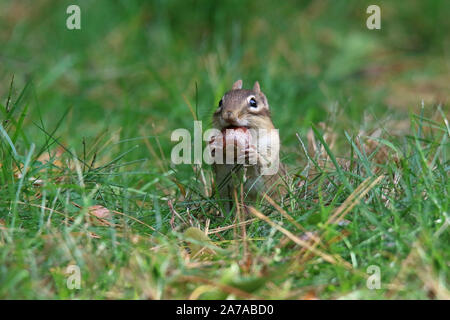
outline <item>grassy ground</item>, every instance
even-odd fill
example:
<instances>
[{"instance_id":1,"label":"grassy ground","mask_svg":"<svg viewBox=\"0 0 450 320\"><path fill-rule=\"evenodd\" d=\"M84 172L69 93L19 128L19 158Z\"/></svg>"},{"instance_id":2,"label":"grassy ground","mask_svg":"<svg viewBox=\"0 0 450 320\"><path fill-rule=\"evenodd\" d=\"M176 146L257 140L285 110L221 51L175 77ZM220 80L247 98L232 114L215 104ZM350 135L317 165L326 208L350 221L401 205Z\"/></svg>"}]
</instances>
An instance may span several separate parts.
<instances>
[{"instance_id":1,"label":"grassy ground","mask_svg":"<svg viewBox=\"0 0 450 320\"><path fill-rule=\"evenodd\" d=\"M65 28L66 8L72 1L1 1L0 6L0 143L0 298L66 299L137 298L170 299L176 298L359 299L449 299L450 236L449 231L449 115L450 51L449 1L381 1L382 30L368 30L365 25L367 1L242 2L190 1L80 1L82 30L70 31ZM258 79L271 104L274 123L281 133L283 162L287 162L292 180L289 201L282 203L254 203L251 217L219 212L217 199L211 196L211 168L170 164L171 132L177 128L193 129L193 119L202 120L205 129L221 95L240 77L247 88ZM68 289L67 266L78 265L81 273L81 289ZM382 288L372 291L366 286L369 266L379 267Z\"/></svg>"}]
</instances>

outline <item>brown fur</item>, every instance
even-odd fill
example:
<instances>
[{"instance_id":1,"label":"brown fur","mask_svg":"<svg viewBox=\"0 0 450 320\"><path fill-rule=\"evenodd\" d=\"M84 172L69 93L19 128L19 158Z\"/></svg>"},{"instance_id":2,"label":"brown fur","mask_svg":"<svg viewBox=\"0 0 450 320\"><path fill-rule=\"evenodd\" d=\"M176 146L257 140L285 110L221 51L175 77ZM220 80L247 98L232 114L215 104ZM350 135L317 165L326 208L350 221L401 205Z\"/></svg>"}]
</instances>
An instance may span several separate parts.
<instances>
[{"instance_id":1,"label":"brown fur","mask_svg":"<svg viewBox=\"0 0 450 320\"><path fill-rule=\"evenodd\" d=\"M261 90L258 82L256 82L252 90L242 89L242 81L238 80L233 85L231 90L225 93L221 100L221 104L215 112L213 116L213 126L217 129L221 131L230 126L245 127L249 129L275 129L271 119L271 115L267 98ZM244 186L247 196L250 200L255 200L259 195L272 189L277 189L272 187L279 184L285 174L285 170L280 162L278 172L272 175L261 175L261 161L255 165L249 165L236 171L234 174L239 179L227 179L230 175L230 171L236 170L236 165L230 164L214 164L214 168L216 179L216 187L222 183L223 187L219 191L220 197L232 201L232 189L237 188L243 175L247 178ZM258 104L256 108L250 106L249 101L252 96ZM279 139L277 135L277 142L279 147ZM231 206L226 206L229 210ZM227 181L224 185L223 181Z\"/></svg>"}]
</instances>

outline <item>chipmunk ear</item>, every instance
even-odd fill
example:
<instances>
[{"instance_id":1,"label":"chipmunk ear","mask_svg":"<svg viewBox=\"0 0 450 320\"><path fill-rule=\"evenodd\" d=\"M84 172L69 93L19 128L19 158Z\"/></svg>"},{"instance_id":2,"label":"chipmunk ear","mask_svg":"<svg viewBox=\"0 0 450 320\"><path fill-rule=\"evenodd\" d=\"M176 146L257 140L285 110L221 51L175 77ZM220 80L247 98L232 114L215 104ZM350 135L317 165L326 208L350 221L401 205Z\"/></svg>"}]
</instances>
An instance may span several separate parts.
<instances>
[{"instance_id":1,"label":"chipmunk ear","mask_svg":"<svg viewBox=\"0 0 450 320\"><path fill-rule=\"evenodd\" d=\"M253 91L254 91L258 93L261 91L259 82L257 81L256 81L253 87Z\"/></svg>"},{"instance_id":2,"label":"chipmunk ear","mask_svg":"<svg viewBox=\"0 0 450 320\"><path fill-rule=\"evenodd\" d=\"M238 89L242 89L242 84L243 86L242 80L238 80L233 84L232 89L234 90Z\"/></svg>"}]
</instances>

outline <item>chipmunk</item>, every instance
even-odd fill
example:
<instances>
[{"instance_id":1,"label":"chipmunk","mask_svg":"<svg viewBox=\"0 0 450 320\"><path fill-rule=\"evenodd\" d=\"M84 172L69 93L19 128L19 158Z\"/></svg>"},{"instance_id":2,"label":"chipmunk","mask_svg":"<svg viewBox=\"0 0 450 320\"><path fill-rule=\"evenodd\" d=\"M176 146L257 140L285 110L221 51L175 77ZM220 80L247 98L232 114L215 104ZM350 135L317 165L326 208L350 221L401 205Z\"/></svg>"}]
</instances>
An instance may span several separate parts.
<instances>
[{"instance_id":1,"label":"chipmunk","mask_svg":"<svg viewBox=\"0 0 450 320\"><path fill-rule=\"evenodd\" d=\"M260 88L259 82L255 82L252 90L242 89L242 80L238 80L233 85L231 90L225 93L213 115L213 127L228 137L228 130L236 130L236 136L245 142L241 147L242 152L235 157L233 163L214 163L213 167L215 174L215 184L221 200L228 200L225 208L229 211L233 202L233 188L238 188L243 181L246 199L255 200L264 193L270 194L278 192L276 186L280 184L285 173L284 167L279 160L280 141L278 132L275 128L272 121L267 98ZM211 144L212 153L225 149L227 142L221 139L216 139ZM249 131L252 135L247 137Z\"/></svg>"}]
</instances>

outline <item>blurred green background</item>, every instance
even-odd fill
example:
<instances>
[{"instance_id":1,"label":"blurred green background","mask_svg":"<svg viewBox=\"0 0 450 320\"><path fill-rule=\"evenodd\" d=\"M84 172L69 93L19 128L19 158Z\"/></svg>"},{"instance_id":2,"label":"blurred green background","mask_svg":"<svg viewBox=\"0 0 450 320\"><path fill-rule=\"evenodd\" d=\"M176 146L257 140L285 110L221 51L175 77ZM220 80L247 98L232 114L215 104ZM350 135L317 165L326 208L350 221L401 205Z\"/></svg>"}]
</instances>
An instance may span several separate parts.
<instances>
[{"instance_id":1,"label":"blurred green background","mask_svg":"<svg viewBox=\"0 0 450 320\"><path fill-rule=\"evenodd\" d=\"M368 113L373 117L389 114L406 117L408 110L418 110L422 99L430 106L447 101L450 81L450 38L449 1L376 1L381 8L381 30L366 29L367 8L373 1L127 1L74 1L81 8L81 30L67 30L66 25L66 9L73 1L2 1L0 5L0 96L5 100L14 74L14 97L18 97L25 86L23 99L30 107L26 123L31 135L41 130L31 124L41 119L50 130L70 107L69 113L57 133L63 143L79 149L82 137L91 137L106 129L111 132L121 129L120 136L130 138L145 135L158 135L163 142L161 147L168 155L172 145L169 140L171 130L180 127L192 128L192 114L189 103L206 125L219 99L237 78L242 78L246 88L258 80L269 99L275 124L280 129L283 142L287 149L295 143L295 132L303 132L311 122L327 121L334 112L344 113L349 121L343 127L364 123L364 116ZM135 151L137 156L148 155L145 149Z\"/></svg>"},{"instance_id":2,"label":"blurred green background","mask_svg":"<svg viewBox=\"0 0 450 320\"><path fill-rule=\"evenodd\" d=\"M382 298L447 298L448 268L448 194L447 126L433 118L439 105L447 116L450 87L450 0L418 1L143 1L1 0L0 5L0 98L9 120L0 122L10 136L19 156L13 155L10 144L1 144L0 173L0 298L186 298L198 293L199 278L237 286L255 279L265 285L259 297L280 298L305 297L316 290L319 297ZM289 272L291 261L296 264L300 247L290 246L284 237L260 220L249 225L250 253L255 260L251 268L238 267L239 254L218 255L214 267L192 260L182 247L181 233L186 226L174 218L171 203L187 221L190 207L202 230L231 226L234 216L215 216L214 203L197 191L204 187L191 166L170 170L163 158L170 157L172 129L193 127L194 114L207 126L220 98L240 77L248 89L257 79L270 104L275 125L280 131L284 161L303 170L305 157L295 134L305 137L312 124L326 123L336 141L332 152L349 157L352 140L345 138L386 126L387 145L403 151L400 155L383 145L384 153L360 154L352 159L357 170L343 170L354 188L371 175L385 175L385 182L369 193L370 200L360 203L349 216L342 241L331 242L341 226L325 237L329 254L337 254L353 264L354 270L364 274L368 265L381 265L385 284L400 285L370 292L357 274L315 258ZM331 186L322 179L342 179L343 172L328 168L324 175L299 176L295 205L287 204L284 208L308 231L335 230L325 221L350 196L344 185ZM94 203L115 211L115 226L94 225L87 211ZM75 262L83 268L83 291L67 290L64 267ZM231 252L240 252L239 241L231 229L210 237ZM75 172L73 153L48 162L47 149L61 151L62 146L92 164ZM81 30L66 29L67 7L73 3L81 7ZM381 6L381 30L366 29L367 9L372 3ZM29 154L31 161L28 176L17 174ZM300 235L300 231L285 223L285 227ZM185 274L195 275L198 279L184 280ZM435 129L424 132L422 122ZM413 277L403 278L406 269ZM410 121L418 126L409 131Z\"/></svg>"}]
</instances>

